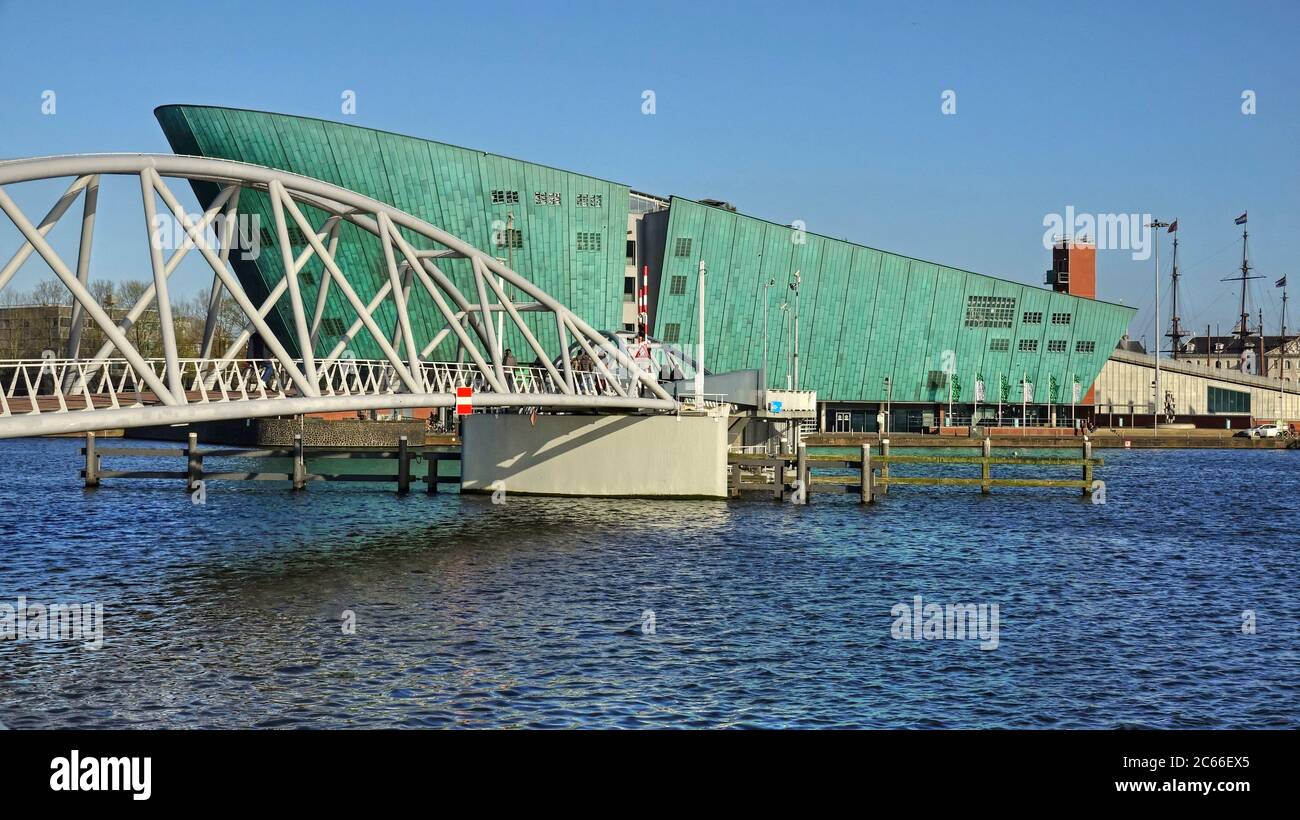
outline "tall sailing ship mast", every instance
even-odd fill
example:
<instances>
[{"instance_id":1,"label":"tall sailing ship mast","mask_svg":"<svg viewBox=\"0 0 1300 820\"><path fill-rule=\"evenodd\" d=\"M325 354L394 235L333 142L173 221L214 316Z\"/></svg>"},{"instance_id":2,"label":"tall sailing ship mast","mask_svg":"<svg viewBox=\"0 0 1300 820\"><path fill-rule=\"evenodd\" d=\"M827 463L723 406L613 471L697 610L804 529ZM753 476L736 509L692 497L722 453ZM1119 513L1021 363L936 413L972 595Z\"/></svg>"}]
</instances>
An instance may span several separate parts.
<instances>
[{"instance_id":1,"label":"tall sailing ship mast","mask_svg":"<svg viewBox=\"0 0 1300 820\"><path fill-rule=\"evenodd\" d=\"M1172 314L1170 331L1166 335L1170 342L1172 357L1178 360L1182 344L1182 339L1191 335L1181 329L1179 310L1179 290L1178 249L1179 240L1177 233L1179 219L1175 218L1167 231L1174 234L1171 276L1172 280Z\"/></svg>"},{"instance_id":2,"label":"tall sailing ship mast","mask_svg":"<svg viewBox=\"0 0 1300 820\"><path fill-rule=\"evenodd\" d=\"M1234 219L1235 224L1243 225L1242 242L1242 261L1239 276L1226 278L1220 281L1240 281L1240 320L1233 334L1239 337L1241 351L1243 355L1249 348L1248 339L1251 334L1249 326L1249 316L1247 304L1247 284L1249 280L1263 278L1258 275L1250 275L1251 268L1248 258L1248 249L1247 212Z\"/></svg>"}]
</instances>

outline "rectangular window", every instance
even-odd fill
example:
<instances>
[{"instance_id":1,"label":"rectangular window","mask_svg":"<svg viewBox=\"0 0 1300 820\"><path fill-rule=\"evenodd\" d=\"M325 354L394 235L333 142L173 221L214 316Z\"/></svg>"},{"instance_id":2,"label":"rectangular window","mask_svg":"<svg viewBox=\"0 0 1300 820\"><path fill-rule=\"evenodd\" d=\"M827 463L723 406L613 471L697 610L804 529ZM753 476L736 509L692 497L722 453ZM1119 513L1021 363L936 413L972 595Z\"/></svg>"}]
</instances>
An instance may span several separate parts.
<instances>
[{"instance_id":1,"label":"rectangular window","mask_svg":"<svg viewBox=\"0 0 1300 820\"><path fill-rule=\"evenodd\" d=\"M315 285L315 277L313 273L309 271L302 271L299 275L299 279L301 284L309 286Z\"/></svg>"},{"instance_id":2,"label":"rectangular window","mask_svg":"<svg viewBox=\"0 0 1300 820\"><path fill-rule=\"evenodd\" d=\"M1067 349L1067 344L1066 340L1056 340L1048 340L1048 352L1057 353L1064 353Z\"/></svg>"},{"instance_id":3,"label":"rectangular window","mask_svg":"<svg viewBox=\"0 0 1300 820\"><path fill-rule=\"evenodd\" d=\"M518 229L508 228L494 233L494 242L497 247L501 247L522 248L522 232Z\"/></svg>"},{"instance_id":4,"label":"rectangular window","mask_svg":"<svg viewBox=\"0 0 1300 820\"><path fill-rule=\"evenodd\" d=\"M665 342L672 343L676 343L680 341L680 323L667 323L665 326L663 340Z\"/></svg>"},{"instance_id":5,"label":"rectangular window","mask_svg":"<svg viewBox=\"0 0 1300 820\"><path fill-rule=\"evenodd\" d=\"M519 201L519 194L517 190L494 189L491 192L491 202L494 204L517 204Z\"/></svg>"},{"instance_id":6,"label":"rectangular window","mask_svg":"<svg viewBox=\"0 0 1300 820\"><path fill-rule=\"evenodd\" d=\"M928 389L941 389L947 387L948 375L945 371L939 370L937 371L929 371L927 377L927 385Z\"/></svg>"},{"instance_id":7,"label":"rectangular window","mask_svg":"<svg viewBox=\"0 0 1300 820\"><path fill-rule=\"evenodd\" d=\"M346 330L341 319L336 317L327 317L322 320L322 327L327 334L333 336L340 336L344 334Z\"/></svg>"},{"instance_id":8,"label":"rectangular window","mask_svg":"<svg viewBox=\"0 0 1300 820\"><path fill-rule=\"evenodd\" d=\"M1038 311L1028 311L1023 313L1022 320L1022 324L1041 324L1043 319L1043 313Z\"/></svg>"},{"instance_id":9,"label":"rectangular window","mask_svg":"<svg viewBox=\"0 0 1300 820\"><path fill-rule=\"evenodd\" d=\"M692 242L692 238L677 238L675 242L674 253L674 257L689 257L691 254Z\"/></svg>"},{"instance_id":10,"label":"rectangular window","mask_svg":"<svg viewBox=\"0 0 1300 820\"><path fill-rule=\"evenodd\" d=\"M1085 354L1090 354L1095 353L1096 347L1096 341L1077 341L1075 347L1076 353Z\"/></svg>"},{"instance_id":11,"label":"rectangular window","mask_svg":"<svg viewBox=\"0 0 1300 820\"><path fill-rule=\"evenodd\" d=\"M1071 325L1071 314L1066 312L1057 312L1051 314L1051 323L1055 325Z\"/></svg>"},{"instance_id":12,"label":"rectangular window","mask_svg":"<svg viewBox=\"0 0 1300 820\"><path fill-rule=\"evenodd\" d=\"M1207 406L1210 413L1240 413L1245 414L1251 412L1251 395L1247 392L1231 390L1212 386L1208 386Z\"/></svg>"},{"instance_id":13,"label":"rectangular window","mask_svg":"<svg viewBox=\"0 0 1300 820\"><path fill-rule=\"evenodd\" d=\"M1009 339L1003 338L991 338L989 344L989 349L993 352L1005 352L1009 351Z\"/></svg>"},{"instance_id":14,"label":"rectangular window","mask_svg":"<svg viewBox=\"0 0 1300 820\"><path fill-rule=\"evenodd\" d=\"M1015 305L1015 298L1005 297L981 296L968 296L965 323L966 327L990 327L1011 328Z\"/></svg>"},{"instance_id":15,"label":"rectangular window","mask_svg":"<svg viewBox=\"0 0 1300 820\"><path fill-rule=\"evenodd\" d=\"M556 192L535 192L534 197L534 204L539 205L552 205L557 206L562 204L562 198L560 193Z\"/></svg>"},{"instance_id":16,"label":"rectangular window","mask_svg":"<svg viewBox=\"0 0 1300 820\"><path fill-rule=\"evenodd\" d=\"M635 240L630 239L626 241L626 259L630 261L630 262L635 260L635 256L636 244Z\"/></svg>"},{"instance_id":17,"label":"rectangular window","mask_svg":"<svg viewBox=\"0 0 1300 820\"><path fill-rule=\"evenodd\" d=\"M684 295L686 291L686 277L682 275L672 275L670 282L670 295Z\"/></svg>"},{"instance_id":18,"label":"rectangular window","mask_svg":"<svg viewBox=\"0 0 1300 820\"><path fill-rule=\"evenodd\" d=\"M578 194L576 197L576 203L577 207L603 207L603 194Z\"/></svg>"},{"instance_id":19,"label":"rectangular window","mask_svg":"<svg viewBox=\"0 0 1300 820\"><path fill-rule=\"evenodd\" d=\"M584 251L597 252L601 250L601 234L597 232L583 232L577 232L577 250Z\"/></svg>"},{"instance_id":20,"label":"rectangular window","mask_svg":"<svg viewBox=\"0 0 1300 820\"><path fill-rule=\"evenodd\" d=\"M1020 339L1018 345L1018 350L1021 352L1037 352L1038 348L1038 339Z\"/></svg>"}]
</instances>

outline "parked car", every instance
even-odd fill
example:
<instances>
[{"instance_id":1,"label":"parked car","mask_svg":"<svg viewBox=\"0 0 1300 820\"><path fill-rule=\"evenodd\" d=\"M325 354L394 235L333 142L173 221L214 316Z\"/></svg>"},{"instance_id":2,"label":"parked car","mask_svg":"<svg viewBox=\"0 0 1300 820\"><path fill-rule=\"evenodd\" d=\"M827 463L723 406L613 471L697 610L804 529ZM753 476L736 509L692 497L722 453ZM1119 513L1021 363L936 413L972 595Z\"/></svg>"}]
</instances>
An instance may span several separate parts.
<instances>
[{"instance_id":1,"label":"parked car","mask_svg":"<svg viewBox=\"0 0 1300 820\"><path fill-rule=\"evenodd\" d=\"M1276 424L1263 424L1239 432L1235 435L1239 437L1260 438L1286 437L1289 433L1287 429Z\"/></svg>"}]
</instances>

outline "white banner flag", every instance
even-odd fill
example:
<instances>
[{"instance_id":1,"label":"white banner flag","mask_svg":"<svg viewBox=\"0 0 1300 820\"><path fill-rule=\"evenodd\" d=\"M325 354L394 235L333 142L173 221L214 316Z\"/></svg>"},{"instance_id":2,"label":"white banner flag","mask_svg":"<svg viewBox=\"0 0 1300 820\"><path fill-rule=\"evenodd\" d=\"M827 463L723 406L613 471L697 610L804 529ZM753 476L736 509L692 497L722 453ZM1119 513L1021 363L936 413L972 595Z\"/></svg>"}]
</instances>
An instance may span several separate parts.
<instances>
[{"instance_id":1,"label":"white banner flag","mask_svg":"<svg viewBox=\"0 0 1300 820\"><path fill-rule=\"evenodd\" d=\"M977 402L985 402L985 383L982 379L975 382L974 391L974 400Z\"/></svg>"},{"instance_id":2,"label":"white banner flag","mask_svg":"<svg viewBox=\"0 0 1300 820\"><path fill-rule=\"evenodd\" d=\"M1022 386L1022 393L1024 402L1030 402L1033 398L1033 384L1025 381Z\"/></svg>"},{"instance_id":3,"label":"white banner flag","mask_svg":"<svg viewBox=\"0 0 1300 820\"><path fill-rule=\"evenodd\" d=\"M1075 381L1072 386L1072 390L1073 402L1078 403L1081 399L1081 386L1079 382Z\"/></svg>"}]
</instances>

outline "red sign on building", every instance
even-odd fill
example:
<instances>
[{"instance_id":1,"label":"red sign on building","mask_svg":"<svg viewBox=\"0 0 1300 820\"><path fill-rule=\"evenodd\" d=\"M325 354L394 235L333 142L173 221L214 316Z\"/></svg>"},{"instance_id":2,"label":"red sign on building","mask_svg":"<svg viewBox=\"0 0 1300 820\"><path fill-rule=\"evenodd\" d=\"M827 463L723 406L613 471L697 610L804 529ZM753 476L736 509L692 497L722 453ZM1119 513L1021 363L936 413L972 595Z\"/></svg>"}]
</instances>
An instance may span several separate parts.
<instances>
[{"instance_id":1,"label":"red sign on building","mask_svg":"<svg viewBox=\"0 0 1300 820\"><path fill-rule=\"evenodd\" d=\"M457 397L456 412L458 416L469 415L473 413L473 407L471 402L473 391L471 387L457 387L456 392Z\"/></svg>"}]
</instances>

